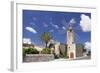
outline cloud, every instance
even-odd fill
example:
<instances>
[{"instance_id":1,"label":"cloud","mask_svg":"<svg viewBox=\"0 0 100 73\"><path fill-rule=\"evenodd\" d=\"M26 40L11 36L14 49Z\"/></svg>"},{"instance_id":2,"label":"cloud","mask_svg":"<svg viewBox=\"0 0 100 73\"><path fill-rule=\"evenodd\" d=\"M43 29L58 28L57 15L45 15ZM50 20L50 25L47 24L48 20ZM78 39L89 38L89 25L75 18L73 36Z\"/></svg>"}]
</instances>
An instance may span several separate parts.
<instances>
[{"instance_id":1,"label":"cloud","mask_svg":"<svg viewBox=\"0 0 100 73\"><path fill-rule=\"evenodd\" d=\"M26 27L25 29L35 34L38 32L34 29L30 27Z\"/></svg>"},{"instance_id":2,"label":"cloud","mask_svg":"<svg viewBox=\"0 0 100 73\"><path fill-rule=\"evenodd\" d=\"M54 24L51 22L50 24L57 29L59 28L59 26Z\"/></svg>"},{"instance_id":3,"label":"cloud","mask_svg":"<svg viewBox=\"0 0 100 73\"><path fill-rule=\"evenodd\" d=\"M91 48L91 42L87 42L89 41L85 42L85 49L90 50Z\"/></svg>"},{"instance_id":4,"label":"cloud","mask_svg":"<svg viewBox=\"0 0 100 73\"><path fill-rule=\"evenodd\" d=\"M90 17L84 14L81 14L81 16L80 25L82 29L84 32L88 32L91 31L91 19L89 18Z\"/></svg>"},{"instance_id":5,"label":"cloud","mask_svg":"<svg viewBox=\"0 0 100 73\"><path fill-rule=\"evenodd\" d=\"M54 30L52 29L48 32L54 32Z\"/></svg>"},{"instance_id":6,"label":"cloud","mask_svg":"<svg viewBox=\"0 0 100 73\"><path fill-rule=\"evenodd\" d=\"M30 25L37 25L33 22L30 22Z\"/></svg>"},{"instance_id":7,"label":"cloud","mask_svg":"<svg viewBox=\"0 0 100 73\"><path fill-rule=\"evenodd\" d=\"M43 24L44 27L48 27L48 26L44 21Z\"/></svg>"},{"instance_id":8,"label":"cloud","mask_svg":"<svg viewBox=\"0 0 100 73\"><path fill-rule=\"evenodd\" d=\"M67 29L63 26L62 29L65 30Z\"/></svg>"},{"instance_id":9,"label":"cloud","mask_svg":"<svg viewBox=\"0 0 100 73\"><path fill-rule=\"evenodd\" d=\"M76 22L74 18L73 17L70 21L71 24L75 24Z\"/></svg>"},{"instance_id":10,"label":"cloud","mask_svg":"<svg viewBox=\"0 0 100 73\"><path fill-rule=\"evenodd\" d=\"M38 19L35 17L33 17L33 20L36 21Z\"/></svg>"},{"instance_id":11,"label":"cloud","mask_svg":"<svg viewBox=\"0 0 100 73\"><path fill-rule=\"evenodd\" d=\"M52 26L58 29L59 28L58 25L54 25Z\"/></svg>"},{"instance_id":12,"label":"cloud","mask_svg":"<svg viewBox=\"0 0 100 73\"><path fill-rule=\"evenodd\" d=\"M31 44L32 43L30 38L23 38L23 43Z\"/></svg>"}]
</instances>

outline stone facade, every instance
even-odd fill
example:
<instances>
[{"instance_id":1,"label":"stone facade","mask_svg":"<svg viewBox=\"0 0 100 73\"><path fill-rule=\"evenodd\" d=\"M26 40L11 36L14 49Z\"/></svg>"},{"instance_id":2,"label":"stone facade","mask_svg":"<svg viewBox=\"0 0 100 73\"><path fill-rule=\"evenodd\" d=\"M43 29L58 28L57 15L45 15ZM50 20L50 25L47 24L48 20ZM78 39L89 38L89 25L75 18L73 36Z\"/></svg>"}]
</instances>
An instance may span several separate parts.
<instances>
[{"instance_id":1,"label":"stone facade","mask_svg":"<svg viewBox=\"0 0 100 73\"><path fill-rule=\"evenodd\" d=\"M66 56L67 54L67 45L62 43L61 43L59 48L60 52L60 56L62 57L66 57L64 56L68 57Z\"/></svg>"},{"instance_id":2,"label":"stone facade","mask_svg":"<svg viewBox=\"0 0 100 73\"><path fill-rule=\"evenodd\" d=\"M60 53L59 49L60 43L59 42L55 44L55 51L54 49L55 54L59 57Z\"/></svg>"},{"instance_id":3,"label":"stone facade","mask_svg":"<svg viewBox=\"0 0 100 73\"><path fill-rule=\"evenodd\" d=\"M67 49L67 54L70 60L71 59L75 59L76 57L76 46L75 41L74 32L71 26L70 26L67 31L67 46L68 44Z\"/></svg>"},{"instance_id":4,"label":"stone facade","mask_svg":"<svg viewBox=\"0 0 100 73\"><path fill-rule=\"evenodd\" d=\"M84 46L81 44L76 44L76 57L82 57L84 53L83 52Z\"/></svg>"}]
</instances>

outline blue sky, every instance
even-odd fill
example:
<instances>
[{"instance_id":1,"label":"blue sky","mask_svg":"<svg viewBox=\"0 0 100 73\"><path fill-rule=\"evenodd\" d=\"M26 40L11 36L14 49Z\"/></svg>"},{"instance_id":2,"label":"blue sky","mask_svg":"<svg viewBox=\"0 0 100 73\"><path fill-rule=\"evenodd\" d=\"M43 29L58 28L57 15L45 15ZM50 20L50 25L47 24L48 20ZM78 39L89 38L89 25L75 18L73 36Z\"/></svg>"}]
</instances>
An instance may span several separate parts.
<instances>
[{"instance_id":1,"label":"blue sky","mask_svg":"<svg viewBox=\"0 0 100 73\"><path fill-rule=\"evenodd\" d=\"M76 43L84 43L88 41L89 42L91 42L91 31L90 27L91 13L85 13L69 12L64 12L48 11L44 11L28 10L23 10L23 39L25 38L29 38L32 42L34 44L38 45L42 45L43 42L41 41L40 37L43 32L50 32L53 38L53 40L55 40L62 43L66 43L67 40L66 37L67 39L66 34L67 36L66 31L68 27L69 22L70 22L73 18L75 22L76 23L72 25L74 29L75 33L76 41Z\"/></svg>"}]
</instances>

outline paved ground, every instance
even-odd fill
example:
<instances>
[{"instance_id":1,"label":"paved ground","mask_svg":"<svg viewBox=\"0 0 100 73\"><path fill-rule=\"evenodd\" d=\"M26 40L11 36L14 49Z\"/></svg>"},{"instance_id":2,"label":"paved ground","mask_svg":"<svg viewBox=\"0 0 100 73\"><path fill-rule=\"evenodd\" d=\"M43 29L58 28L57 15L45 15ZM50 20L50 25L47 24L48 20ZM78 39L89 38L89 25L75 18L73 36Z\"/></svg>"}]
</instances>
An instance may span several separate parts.
<instances>
[{"instance_id":1,"label":"paved ground","mask_svg":"<svg viewBox=\"0 0 100 73\"><path fill-rule=\"evenodd\" d=\"M82 57L78 57L75 59L72 60L84 60L91 59L90 56L86 56ZM71 59L60 58L60 59L51 60L54 61L71 61Z\"/></svg>"},{"instance_id":2,"label":"paved ground","mask_svg":"<svg viewBox=\"0 0 100 73\"><path fill-rule=\"evenodd\" d=\"M78 57L75 59L71 59L65 58L53 59L55 58L51 55L49 56L45 56L44 58L44 54L42 57L42 55L38 56L40 55L36 56L35 55L33 56L26 56L24 60L24 62L44 62L48 61L46 62L50 61L48 62L59 61L66 61L79 60L84 60L91 59L91 57L89 56Z\"/></svg>"},{"instance_id":3,"label":"paved ground","mask_svg":"<svg viewBox=\"0 0 100 73\"><path fill-rule=\"evenodd\" d=\"M82 56L84 57L80 57L76 58L76 60L80 60L87 59L91 59L91 57L89 56Z\"/></svg>"}]
</instances>

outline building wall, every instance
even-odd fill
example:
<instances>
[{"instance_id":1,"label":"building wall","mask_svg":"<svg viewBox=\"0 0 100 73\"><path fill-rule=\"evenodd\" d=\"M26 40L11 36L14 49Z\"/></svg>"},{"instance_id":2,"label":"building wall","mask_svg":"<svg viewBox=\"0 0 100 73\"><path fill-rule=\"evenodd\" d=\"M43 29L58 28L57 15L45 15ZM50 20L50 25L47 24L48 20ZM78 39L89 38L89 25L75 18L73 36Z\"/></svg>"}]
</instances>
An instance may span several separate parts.
<instances>
[{"instance_id":1,"label":"building wall","mask_svg":"<svg viewBox=\"0 0 100 73\"><path fill-rule=\"evenodd\" d=\"M74 44L70 44L66 47L68 47L67 52L67 56L68 54L69 59L73 59L71 58L71 54L72 52L74 56L73 57L74 60L76 57L76 45Z\"/></svg>"},{"instance_id":2,"label":"building wall","mask_svg":"<svg viewBox=\"0 0 100 73\"><path fill-rule=\"evenodd\" d=\"M67 45L63 44L60 44L59 50L60 52L60 56L65 57L66 56L67 58Z\"/></svg>"},{"instance_id":3,"label":"building wall","mask_svg":"<svg viewBox=\"0 0 100 73\"><path fill-rule=\"evenodd\" d=\"M67 55L68 55L69 59L75 59L76 58L76 45L75 42L74 42L75 40L74 39L76 39L74 38L74 32L73 30L72 27L69 27L69 29L67 30L67 45L69 45L67 46L68 49L67 49ZM73 54L71 55L71 54ZM74 55L72 56L72 55Z\"/></svg>"},{"instance_id":4,"label":"building wall","mask_svg":"<svg viewBox=\"0 0 100 73\"><path fill-rule=\"evenodd\" d=\"M60 43L56 43L55 46L55 54L57 55L61 54L60 53L59 49Z\"/></svg>"},{"instance_id":5,"label":"building wall","mask_svg":"<svg viewBox=\"0 0 100 73\"><path fill-rule=\"evenodd\" d=\"M84 46L81 44L76 44L76 57L82 57L83 56L83 52Z\"/></svg>"}]
</instances>

